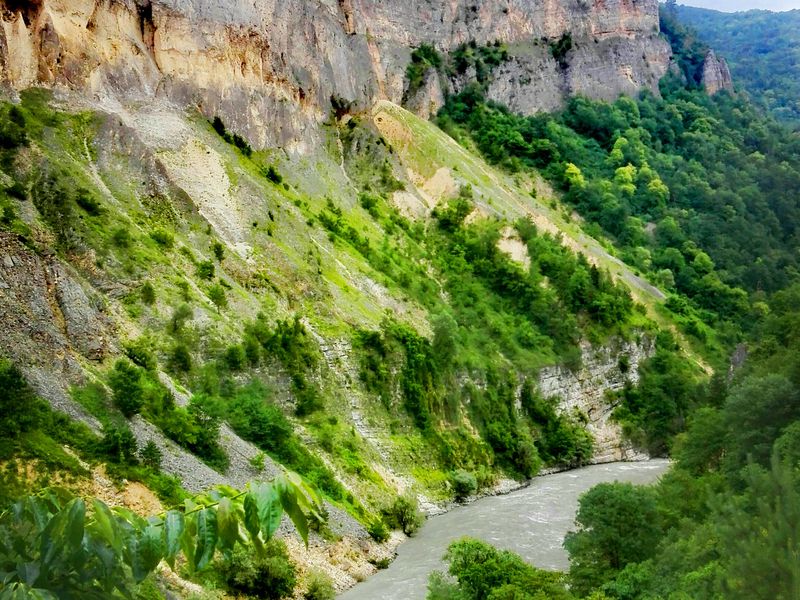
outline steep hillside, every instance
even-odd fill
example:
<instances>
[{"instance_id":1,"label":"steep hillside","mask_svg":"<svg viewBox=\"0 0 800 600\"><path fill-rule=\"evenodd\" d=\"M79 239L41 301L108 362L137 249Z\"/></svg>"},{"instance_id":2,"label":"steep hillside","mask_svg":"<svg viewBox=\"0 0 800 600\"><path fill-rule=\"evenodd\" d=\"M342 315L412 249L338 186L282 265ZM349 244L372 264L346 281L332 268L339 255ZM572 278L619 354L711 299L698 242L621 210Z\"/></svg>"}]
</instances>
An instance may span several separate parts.
<instances>
[{"instance_id":1,"label":"steep hillside","mask_svg":"<svg viewBox=\"0 0 800 600\"><path fill-rule=\"evenodd\" d=\"M767 11L750 11L734 14L685 6L678 6L676 12L678 19L696 30L700 38L714 48L728 60L733 75L738 85L749 93L755 103L766 108L778 119L789 123L796 127L800 120L800 37L800 11L796 10L778 13Z\"/></svg>"},{"instance_id":2,"label":"steep hillside","mask_svg":"<svg viewBox=\"0 0 800 600\"><path fill-rule=\"evenodd\" d=\"M542 182L505 175L462 149L436 127L389 103L330 122L323 131L328 143L313 154L291 159L276 151L256 151L198 115L159 105L78 113L76 103L52 109L45 91L29 90L19 106L4 104L5 175L2 276L3 354L21 368L38 394L107 440L129 429L139 450L153 442L162 454L157 467L178 477L183 489L197 493L219 483L241 488L251 479L276 473L279 463L308 477L329 499L333 534L353 540L368 537L364 527L401 492L414 490L423 502L449 498L452 470L476 472L480 486L492 486L499 476L530 477L542 464L567 465L636 455L613 422L602 392L636 382L638 365L652 353L653 326L633 306L624 285L651 308L662 296L581 231ZM368 544L356 553L363 558L335 572L340 585L351 583L375 551ZM567 302L570 274L585 277L591 295ZM480 270L463 270L457 244L465 244ZM539 368L566 361L570 368L538 372ZM533 187L549 205L541 205L530 196Z\"/></svg>"},{"instance_id":3,"label":"steep hillside","mask_svg":"<svg viewBox=\"0 0 800 600\"><path fill-rule=\"evenodd\" d=\"M510 487L540 471L667 452L696 398L688 391L713 366L723 365L738 333L726 310L740 317L750 309L745 293L724 283L705 252L680 241L697 270L650 269L645 247L651 219L618 211L600 227L564 181L585 171L594 190L597 165L612 163L595 141L570 139L552 166L527 160L531 128L506 137L474 136L453 105L467 98L511 118L496 100L527 114L563 108L571 115L576 92L591 96L622 125L637 103L619 94L659 93L658 81L669 69L671 46L658 35L658 6L652 1L510 3L244 2L0 0L0 58L6 97L0 104L0 378L4 382L1 456L4 506L49 478L86 497L101 489L116 503L129 480L147 486L167 508L183 503L191 552L174 571L194 582L173 585L182 596L196 584L237 590L236 573L247 557L229 555L233 516L241 516L251 541L268 543L281 521L276 499L302 535L311 521L311 549L288 542L304 573L321 566L343 589L386 563L396 543L419 524L418 506L434 512L453 499ZM640 187L665 202L665 186L656 173ZM157 535L132 514L117 512L144 537ZM251 505L237 490L276 476L274 488L250 487ZM321 494L322 502L292 475L281 478L284 468L298 473ZM554 148L555 122L536 142ZM221 535L211 543L190 536L211 531ZM220 548L214 575L202 570ZM612 222L639 236L626 241ZM441 107L439 126L424 119ZM608 194L631 195L608 182ZM134 578L149 571L136 562ZM510 152L502 161L491 150Z\"/></svg>"}]
</instances>

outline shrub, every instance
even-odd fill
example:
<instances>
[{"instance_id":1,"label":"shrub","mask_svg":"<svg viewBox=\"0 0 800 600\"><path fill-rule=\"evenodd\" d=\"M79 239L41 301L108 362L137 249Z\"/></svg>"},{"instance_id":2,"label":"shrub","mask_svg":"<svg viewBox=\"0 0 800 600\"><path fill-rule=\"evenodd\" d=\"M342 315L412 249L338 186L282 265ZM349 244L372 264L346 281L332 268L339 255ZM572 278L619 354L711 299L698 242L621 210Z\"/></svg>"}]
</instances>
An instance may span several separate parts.
<instances>
[{"instance_id":1,"label":"shrub","mask_svg":"<svg viewBox=\"0 0 800 600\"><path fill-rule=\"evenodd\" d=\"M228 587L235 592L269 600L278 600L290 597L293 593L296 582L296 569L290 560L284 541L273 538L264 544L264 552L259 556L238 544L229 559L223 561L219 570Z\"/></svg>"},{"instance_id":2,"label":"shrub","mask_svg":"<svg viewBox=\"0 0 800 600\"><path fill-rule=\"evenodd\" d=\"M556 42L552 42L550 45L551 54L563 69L567 66L566 55L573 47L571 33L565 32Z\"/></svg>"},{"instance_id":3,"label":"shrub","mask_svg":"<svg viewBox=\"0 0 800 600\"><path fill-rule=\"evenodd\" d=\"M337 121L341 119L352 111L354 103L353 101L349 101L342 97L337 95L331 95L330 100L334 117Z\"/></svg>"},{"instance_id":4,"label":"shrub","mask_svg":"<svg viewBox=\"0 0 800 600\"><path fill-rule=\"evenodd\" d=\"M382 570L386 569L391 565L392 559L388 557L384 557L376 559L370 559L369 562L375 566L378 570Z\"/></svg>"},{"instance_id":5,"label":"shrub","mask_svg":"<svg viewBox=\"0 0 800 600\"><path fill-rule=\"evenodd\" d=\"M155 303L156 297L155 289L150 282L145 282L140 290L140 294L142 302L147 305L152 305Z\"/></svg>"},{"instance_id":6,"label":"shrub","mask_svg":"<svg viewBox=\"0 0 800 600\"><path fill-rule=\"evenodd\" d=\"M249 459L249 465L253 468L259 471L263 471L265 467L266 456L264 452L259 451L258 453Z\"/></svg>"},{"instance_id":7,"label":"shrub","mask_svg":"<svg viewBox=\"0 0 800 600\"><path fill-rule=\"evenodd\" d=\"M229 467L229 458L219 443L219 434L224 408L218 399L200 395L192 397L187 412L195 430L194 435L187 445L190 450L202 458L204 462L219 472L223 472Z\"/></svg>"},{"instance_id":8,"label":"shrub","mask_svg":"<svg viewBox=\"0 0 800 600\"><path fill-rule=\"evenodd\" d=\"M128 248L131 243L131 237L130 233L126 227L119 227L113 231L112 236L112 242L116 247L121 248Z\"/></svg>"},{"instance_id":9,"label":"shrub","mask_svg":"<svg viewBox=\"0 0 800 600\"><path fill-rule=\"evenodd\" d=\"M539 469L541 462L536 448L529 435L524 428L509 424L506 422L498 421L490 423L486 429L486 439L500 460L518 474L528 478L533 476Z\"/></svg>"},{"instance_id":10,"label":"shrub","mask_svg":"<svg viewBox=\"0 0 800 600\"><path fill-rule=\"evenodd\" d=\"M570 346L562 354L563 365L569 370L574 373L579 372L583 366L583 358L581 349L577 346Z\"/></svg>"},{"instance_id":11,"label":"shrub","mask_svg":"<svg viewBox=\"0 0 800 600\"><path fill-rule=\"evenodd\" d=\"M104 429L104 435L98 444L98 452L110 461L119 464L137 464L137 444L134 436L130 429L126 426L120 427L113 426L108 428Z\"/></svg>"},{"instance_id":12,"label":"shrub","mask_svg":"<svg viewBox=\"0 0 800 600\"><path fill-rule=\"evenodd\" d=\"M226 128L223 122L219 116L215 116L211 124L216 133L222 137L226 136Z\"/></svg>"},{"instance_id":13,"label":"shrub","mask_svg":"<svg viewBox=\"0 0 800 600\"><path fill-rule=\"evenodd\" d=\"M74 209L75 202L74 179L70 174L63 171L55 171L48 172L46 168L41 175L33 179L30 191L30 197L44 223L48 225L55 237L57 248L64 250L74 249L79 239L76 229L79 225Z\"/></svg>"},{"instance_id":14,"label":"shrub","mask_svg":"<svg viewBox=\"0 0 800 600\"><path fill-rule=\"evenodd\" d=\"M189 283L185 280L181 279L176 283L176 287L178 288L181 293L181 297L185 302L189 302L192 298L190 291Z\"/></svg>"},{"instance_id":15,"label":"shrub","mask_svg":"<svg viewBox=\"0 0 800 600\"><path fill-rule=\"evenodd\" d=\"M141 373L138 367L125 360L121 359L116 362L112 371L109 376L109 383L113 393L113 403L128 419L141 411L144 401L144 394Z\"/></svg>"},{"instance_id":16,"label":"shrub","mask_svg":"<svg viewBox=\"0 0 800 600\"><path fill-rule=\"evenodd\" d=\"M139 455L142 463L154 470L160 470L163 454L156 444L151 440L140 450Z\"/></svg>"},{"instance_id":17,"label":"shrub","mask_svg":"<svg viewBox=\"0 0 800 600\"><path fill-rule=\"evenodd\" d=\"M247 140L238 134L229 132L221 118L219 116L215 116L211 122L212 127L217 134L227 143L236 146L245 156L250 157L253 151Z\"/></svg>"},{"instance_id":18,"label":"shrub","mask_svg":"<svg viewBox=\"0 0 800 600\"><path fill-rule=\"evenodd\" d=\"M9 361L0 359L0 438L14 437L37 426L43 417L41 409L41 404L19 369Z\"/></svg>"},{"instance_id":19,"label":"shrub","mask_svg":"<svg viewBox=\"0 0 800 600\"><path fill-rule=\"evenodd\" d=\"M197 264L196 272L198 277L202 279L210 280L214 278L215 274L215 268L214 263L210 260L202 261Z\"/></svg>"},{"instance_id":20,"label":"shrub","mask_svg":"<svg viewBox=\"0 0 800 600\"><path fill-rule=\"evenodd\" d=\"M478 490L486 489L494 486L497 481L497 475L490 467L485 464L480 464L475 472L476 481Z\"/></svg>"},{"instance_id":21,"label":"shrub","mask_svg":"<svg viewBox=\"0 0 800 600\"><path fill-rule=\"evenodd\" d=\"M381 199L379 195L372 192L362 192L359 196L359 201L361 205L373 218L377 219L381 216L377 208Z\"/></svg>"},{"instance_id":22,"label":"shrub","mask_svg":"<svg viewBox=\"0 0 800 600\"><path fill-rule=\"evenodd\" d=\"M307 382L304 376L297 374L292 377L292 390L296 398L295 414L301 417L309 415L323 408L323 403L318 388L314 385Z\"/></svg>"},{"instance_id":23,"label":"shrub","mask_svg":"<svg viewBox=\"0 0 800 600\"><path fill-rule=\"evenodd\" d=\"M185 325L186 321L193 318L193 312L190 306L186 304L182 304L175 308L170 321L170 330L174 335L182 331Z\"/></svg>"},{"instance_id":24,"label":"shrub","mask_svg":"<svg viewBox=\"0 0 800 600\"><path fill-rule=\"evenodd\" d=\"M0 215L0 223L8 227L12 225L14 221L18 218L15 209L10 205L8 206L4 206L2 210L2 215Z\"/></svg>"},{"instance_id":25,"label":"shrub","mask_svg":"<svg viewBox=\"0 0 800 600\"><path fill-rule=\"evenodd\" d=\"M269 451L278 452L286 447L289 440L294 433L291 424L279 408L275 405L266 401L265 393L259 394L255 389L246 393L241 393L230 399L228 406L228 420L235 431L245 439Z\"/></svg>"},{"instance_id":26,"label":"shrub","mask_svg":"<svg viewBox=\"0 0 800 600\"><path fill-rule=\"evenodd\" d=\"M468 497L476 492L478 487L475 475L464 470L457 470L451 474L450 480L456 501L462 502Z\"/></svg>"},{"instance_id":27,"label":"shrub","mask_svg":"<svg viewBox=\"0 0 800 600\"><path fill-rule=\"evenodd\" d=\"M81 188L78 191L75 199L78 206L91 216L99 216L102 212L102 207L92 195L89 191Z\"/></svg>"},{"instance_id":28,"label":"shrub","mask_svg":"<svg viewBox=\"0 0 800 600\"><path fill-rule=\"evenodd\" d=\"M444 558L450 563L449 573L455 581L445 579L441 573L432 575L429 588L430 592L428 598L432 600L458 599L463 600L483 600L489 598L496 600L527 599L570 600L574 598L567 589L564 575L558 572L542 570L525 563L521 557L511 552L497 549L485 542L468 538L464 538L451 543Z\"/></svg>"},{"instance_id":29,"label":"shrub","mask_svg":"<svg viewBox=\"0 0 800 600\"><path fill-rule=\"evenodd\" d=\"M282 176L273 165L269 165L267 168L261 167L261 172L264 177L271 182L277 185L283 183L283 178Z\"/></svg>"},{"instance_id":30,"label":"shrub","mask_svg":"<svg viewBox=\"0 0 800 600\"><path fill-rule=\"evenodd\" d=\"M408 65L406 71L406 76L408 80L408 96L412 95L422 84L426 72L431 68L436 69L442 65L442 57L434 47L428 44L423 44L411 52L411 61Z\"/></svg>"},{"instance_id":31,"label":"shrub","mask_svg":"<svg viewBox=\"0 0 800 600\"><path fill-rule=\"evenodd\" d=\"M154 371L157 367L157 361L155 356L150 349L152 343L147 337L141 337L134 341L128 341L123 344L123 348L126 355L134 364L149 371Z\"/></svg>"},{"instance_id":32,"label":"shrub","mask_svg":"<svg viewBox=\"0 0 800 600\"><path fill-rule=\"evenodd\" d=\"M241 151L244 156L248 157L252 156L253 151L252 148L244 137L238 134L234 133L231 138L231 142L235 146Z\"/></svg>"},{"instance_id":33,"label":"shrub","mask_svg":"<svg viewBox=\"0 0 800 600\"><path fill-rule=\"evenodd\" d=\"M9 109L7 115L3 115L5 118L0 119L0 149L6 149L13 150L22 146L27 146L29 142L26 133L26 120L22 110L17 107L12 105Z\"/></svg>"},{"instance_id":34,"label":"shrub","mask_svg":"<svg viewBox=\"0 0 800 600\"><path fill-rule=\"evenodd\" d=\"M170 369L175 372L185 373L190 371L192 367L192 360L190 352L187 346L182 343L177 343L172 349L169 356L168 363Z\"/></svg>"},{"instance_id":35,"label":"shrub","mask_svg":"<svg viewBox=\"0 0 800 600\"><path fill-rule=\"evenodd\" d=\"M223 244L216 240L211 245L212 251L218 262L222 262L224 256L225 248Z\"/></svg>"},{"instance_id":36,"label":"shrub","mask_svg":"<svg viewBox=\"0 0 800 600\"><path fill-rule=\"evenodd\" d=\"M389 508L384 510L384 514L387 520L392 526L400 528L406 535L411 535L424 523L424 515L419 511L417 498L409 492L401 496L398 496Z\"/></svg>"},{"instance_id":37,"label":"shrub","mask_svg":"<svg viewBox=\"0 0 800 600\"><path fill-rule=\"evenodd\" d=\"M23 183L19 181L15 181L6 190L9 196L16 198L20 200L27 200L27 188Z\"/></svg>"},{"instance_id":38,"label":"shrub","mask_svg":"<svg viewBox=\"0 0 800 600\"><path fill-rule=\"evenodd\" d=\"M150 233L150 237L160 246L165 249L169 249L173 248L174 244L174 238L173 234L161 229L159 229Z\"/></svg>"},{"instance_id":39,"label":"shrub","mask_svg":"<svg viewBox=\"0 0 800 600\"><path fill-rule=\"evenodd\" d=\"M368 524L367 530L369 534L376 542L381 543L386 541L389 537L389 531L383 519L379 518L376 518Z\"/></svg>"},{"instance_id":40,"label":"shrub","mask_svg":"<svg viewBox=\"0 0 800 600\"><path fill-rule=\"evenodd\" d=\"M335 596L335 591L331 579L323 573L316 571L312 571L308 578L306 591L303 596L304 600L334 600Z\"/></svg>"},{"instance_id":41,"label":"shrub","mask_svg":"<svg viewBox=\"0 0 800 600\"><path fill-rule=\"evenodd\" d=\"M231 371L241 371L248 359L248 357L245 349L242 345L236 344L237 345L232 345L227 348L224 353L223 358L225 364Z\"/></svg>"},{"instance_id":42,"label":"shrub","mask_svg":"<svg viewBox=\"0 0 800 600\"><path fill-rule=\"evenodd\" d=\"M241 345L245 353L247 360L251 365L256 366L260 362L261 356L261 345L256 337L250 332L246 332Z\"/></svg>"},{"instance_id":43,"label":"shrub","mask_svg":"<svg viewBox=\"0 0 800 600\"><path fill-rule=\"evenodd\" d=\"M208 290L208 296L219 312L222 308L226 308L228 304L226 293L224 287L219 284L213 284Z\"/></svg>"}]
</instances>

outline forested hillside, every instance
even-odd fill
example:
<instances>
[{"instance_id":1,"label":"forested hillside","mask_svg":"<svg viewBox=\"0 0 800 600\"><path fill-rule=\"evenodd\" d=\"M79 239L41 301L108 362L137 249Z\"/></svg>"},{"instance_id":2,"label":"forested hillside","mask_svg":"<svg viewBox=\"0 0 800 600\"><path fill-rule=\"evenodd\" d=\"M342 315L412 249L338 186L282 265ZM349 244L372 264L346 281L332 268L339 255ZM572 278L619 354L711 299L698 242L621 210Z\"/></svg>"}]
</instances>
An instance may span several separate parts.
<instances>
[{"instance_id":1,"label":"forested hillside","mask_svg":"<svg viewBox=\"0 0 800 600\"><path fill-rule=\"evenodd\" d=\"M728 384L714 391L707 405L690 415L687 431L678 436L672 454L677 463L655 487L636 487L623 483L601 484L582 496L576 522L577 530L564 540L572 563L566 576L529 567L510 552L501 552L482 542L467 540L453 544L447 555L450 578L437 573L431 580L429 600L496 598L601 598L633 600L680 597L696 599L794 599L800 589L797 554L800 543L800 366L798 362L798 305L800 290L796 285L770 297L771 314L760 322L754 333L748 365Z\"/></svg>"},{"instance_id":2,"label":"forested hillside","mask_svg":"<svg viewBox=\"0 0 800 600\"><path fill-rule=\"evenodd\" d=\"M619 387L634 384L650 358L659 327L652 317L658 293L564 218L557 199L534 211L529 191L538 179L517 180L458 148L442 131L394 105L369 113L332 111L312 178L305 163L254 150L220 120L191 115L176 131L191 140L181 151L162 147L150 157L161 165L152 169L117 141L129 134L108 114L64 110L45 90L30 90L0 108L3 277L2 397L0 528L31 533L0 552L13 594L32 594L33 588L60 594L152 594L198 584L256 596L281 597L316 585L315 564L324 563L347 584L388 562L394 544L420 526L419 500L444 502L491 490L501 478L527 479L544 467L567 468L593 461L596 451L587 408L563 409L556 394L539 392L538 370L564 364L556 378L575 378L598 348ZM417 189L400 164L448 181L428 214L401 213L393 194ZM275 534L283 511L315 545L297 567ZM644 421L630 420L631 441L605 412L600 412L612 453L645 448ZM193 188L194 172L173 187L162 182L183 160L203 164L225 183ZM666 431L678 430L687 406L684 398L663 415L663 426L646 445L663 453ZM87 508L98 494L113 502L131 486L148 500L130 509ZM67 552L54 557L52 571L32 572L19 561L50 560L41 539L65 540ZM100 550L109 556L108 572L93 563L86 576L58 580ZM178 585L153 573L160 561L178 556ZM186 517L178 534L167 534L166 508ZM228 237L232 215L246 223L238 243ZM48 480L68 490L32 499ZM656 356L678 357L678 348L666 342ZM203 213L189 203L187 189L200 196ZM256 545L256 557L234 549ZM660 390L668 385L657 377L649 383ZM248 482L273 479L265 489ZM592 260L573 249L589 248Z\"/></svg>"},{"instance_id":3,"label":"forested hillside","mask_svg":"<svg viewBox=\"0 0 800 600\"><path fill-rule=\"evenodd\" d=\"M800 183L797 137L755 108L744 98L721 94L709 98L703 91L687 89L676 79L662 81L662 99L644 93L636 102L624 97L612 104L575 98L562 114L522 117L484 99L479 84L450 99L438 118L439 125L458 138L468 137L490 160L513 170L538 169L564 193L564 197L588 223L590 230L613 239L623 259L675 295L665 305L679 318L686 332L707 348L727 348L745 333L758 306L759 294L784 288L795 279L798 266L796 252L798 213L795 191Z\"/></svg>"},{"instance_id":4,"label":"forested hillside","mask_svg":"<svg viewBox=\"0 0 800 600\"><path fill-rule=\"evenodd\" d=\"M372 34L358 31L351 2L340 2L326 38L317 31L308 66L291 65L255 32L260 22L244 1L235 15L254 26L248 38L219 16L216 3L201 6L235 51L210 54L237 58L229 74L242 88L221 86L226 65L202 61L196 72L177 58L203 56L212 37L183 40L177 16L156 5L163 32L155 37L153 8L97 16L80 29L66 27L79 12L42 29L40 71L81 81L74 54L84 36L120 22L138 43L117 75L99 70L90 81L106 92L162 66L165 101L122 103L59 87L11 90L0 103L0 598L300 598L324 600L389 564L398 543L421 526L424 513L520 484L544 470L646 456L672 456L677 466L656 488L604 485L586 495L567 547L573 559L570 574L542 572L481 542L458 542L448 554L453 578L433 577L431 598L797 598L799 394L797 302L800 298L800 137L745 95L700 90L705 40L667 14L657 35L658 6L604 16L621 35L592 39L581 28L514 44L492 39L415 47L377 46ZM535 88L530 69L543 64L560 86L611 54L634 63L653 88L603 101L559 89L554 111L522 116L498 100L497 77ZM397 96L441 107L430 121L377 96L402 86ZM18 34L47 21L10 3ZM493 14L471 7L464 22L494 29ZM359 85L366 58L388 70ZM159 66L137 62L167 39ZM92 48L92 61L119 51L103 45ZM655 81L667 69L671 47L678 69ZM64 25L61 47L48 34ZM283 140L261 148L254 140ZM582 9L570 14L582 28ZM329 75L344 64L347 77Z\"/></svg>"},{"instance_id":5,"label":"forested hillside","mask_svg":"<svg viewBox=\"0 0 800 600\"><path fill-rule=\"evenodd\" d=\"M800 167L797 136L757 107L759 96L704 95L693 76L705 51L701 36L675 21L666 28L684 75L662 79L662 98L643 93L636 102L623 97L611 104L575 98L561 114L523 117L485 99L479 84L450 99L437 118L440 126L493 161L517 172L540 168L582 217L613 241L627 261L674 293L665 304L697 346L726 355L741 341L739 359L710 379L694 379L675 369L667 391L648 388L653 366L667 364L657 355L637 390L625 390L617 418L642 423L649 440L666 439L676 466L652 488L617 483L599 485L581 497L575 530L564 541L572 565L564 577L525 565L517 556L473 539L455 542L447 552L448 573L431 576L428 599L529 598L596 598L791 599L800 595L800 573L797 558L800 547L800 444L800 385L798 361L798 282L796 236ZM691 399L682 432L660 428L659 412L682 398ZM788 36L766 35L775 46L792 45Z\"/></svg>"},{"instance_id":6,"label":"forested hillside","mask_svg":"<svg viewBox=\"0 0 800 600\"><path fill-rule=\"evenodd\" d=\"M678 20L696 30L699 38L727 59L736 85L747 92L755 105L770 111L776 118L796 129L800 121L800 10L777 12L754 10L736 13L728 13L687 6L677 6L675 10Z\"/></svg>"}]
</instances>

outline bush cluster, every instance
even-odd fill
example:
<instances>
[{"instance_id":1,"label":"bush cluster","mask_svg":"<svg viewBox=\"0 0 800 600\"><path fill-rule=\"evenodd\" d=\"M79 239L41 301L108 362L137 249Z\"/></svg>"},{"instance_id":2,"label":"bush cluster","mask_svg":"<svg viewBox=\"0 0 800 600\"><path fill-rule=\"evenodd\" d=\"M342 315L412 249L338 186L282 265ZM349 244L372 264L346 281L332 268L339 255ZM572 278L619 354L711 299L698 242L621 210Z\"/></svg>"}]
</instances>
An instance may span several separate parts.
<instances>
[{"instance_id":1,"label":"bush cluster","mask_svg":"<svg viewBox=\"0 0 800 600\"><path fill-rule=\"evenodd\" d=\"M252 155L253 151L246 139L236 133L230 133L219 116L215 116L211 123L212 126L216 133L228 143L233 145L241 151L243 155L249 157Z\"/></svg>"},{"instance_id":2,"label":"bush cluster","mask_svg":"<svg viewBox=\"0 0 800 600\"><path fill-rule=\"evenodd\" d=\"M229 589L233 592L267 600L279 600L291 597L297 583L296 569L289 556L285 544L282 540L273 538L264 544L263 552L256 553L237 544L230 557L218 562L218 569Z\"/></svg>"},{"instance_id":3,"label":"bush cluster","mask_svg":"<svg viewBox=\"0 0 800 600\"><path fill-rule=\"evenodd\" d=\"M413 493L409 492L397 497L393 503L382 511L385 522L390 526L401 530L407 535L412 535L421 527L424 522L424 515L420 512L416 496Z\"/></svg>"}]
</instances>

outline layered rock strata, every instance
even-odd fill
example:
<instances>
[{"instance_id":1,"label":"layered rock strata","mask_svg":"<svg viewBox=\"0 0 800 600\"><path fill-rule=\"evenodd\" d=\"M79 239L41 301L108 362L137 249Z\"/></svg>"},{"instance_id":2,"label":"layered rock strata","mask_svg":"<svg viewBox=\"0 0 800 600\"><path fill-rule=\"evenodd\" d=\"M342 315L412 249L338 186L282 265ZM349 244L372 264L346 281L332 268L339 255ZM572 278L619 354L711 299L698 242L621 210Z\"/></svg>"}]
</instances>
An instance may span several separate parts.
<instances>
[{"instance_id":1,"label":"layered rock strata","mask_svg":"<svg viewBox=\"0 0 800 600\"><path fill-rule=\"evenodd\" d=\"M644 338L637 341L621 341L600 347L592 347L587 344L582 345L582 359L580 368L572 370L563 366L548 367L541 370L538 379L538 391L544 398L557 398L559 410L573 418L586 420L586 427L594 439L594 450L593 463L647 459L647 455L635 450L624 438L620 426L610 418L616 404L609 398L609 392L621 391L626 385L638 384L640 363L651 356L655 350L652 340Z\"/></svg>"},{"instance_id":2,"label":"layered rock strata","mask_svg":"<svg viewBox=\"0 0 800 600\"><path fill-rule=\"evenodd\" d=\"M646 87L653 89L669 66L669 46L659 37L657 0L455 0L448 2L429 0L258 0L0 0L0 65L4 85L14 89L44 85L81 91L97 104L162 99L183 107L197 107L207 115L220 114L231 128L247 136L255 147L281 146L301 153L319 138L317 125L328 117L332 98L339 98L365 109L381 98L399 103L403 99L406 69L412 47L429 42L444 52L470 40L482 45L499 40L511 46L512 60L500 70L489 95L525 112L559 107L570 93L608 99ZM559 64L547 45L567 32L574 45Z\"/></svg>"}]
</instances>

